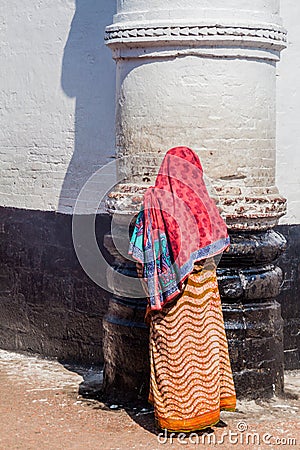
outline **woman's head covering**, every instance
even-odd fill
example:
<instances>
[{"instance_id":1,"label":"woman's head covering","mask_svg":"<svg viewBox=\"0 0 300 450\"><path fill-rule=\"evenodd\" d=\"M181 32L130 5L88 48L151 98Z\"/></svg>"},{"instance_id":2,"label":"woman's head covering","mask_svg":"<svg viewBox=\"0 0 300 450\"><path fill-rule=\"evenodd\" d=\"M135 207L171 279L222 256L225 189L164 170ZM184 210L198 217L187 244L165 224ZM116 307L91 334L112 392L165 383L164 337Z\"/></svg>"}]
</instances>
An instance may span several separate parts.
<instances>
[{"instance_id":1,"label":"woman's head covering","mask_svg":"<svg viewBox=\"0 0 300 450\"><path fill-rule=\"evenodd\" d=\"M162 163L154 186L148 188L145 194L142 208L137 218L134 230L130 242L129 253L137 260L143 264L143 275L148 287L151 309L158 310L180 292L184 280L193 270L195 261L207 258L221 253L230 244L226 225L220 215L216 204L209 196L203 178L203 170L198 156L190 149L186 147L177 147L169 150L166 154Z\"/></svg>"}]
</instances>

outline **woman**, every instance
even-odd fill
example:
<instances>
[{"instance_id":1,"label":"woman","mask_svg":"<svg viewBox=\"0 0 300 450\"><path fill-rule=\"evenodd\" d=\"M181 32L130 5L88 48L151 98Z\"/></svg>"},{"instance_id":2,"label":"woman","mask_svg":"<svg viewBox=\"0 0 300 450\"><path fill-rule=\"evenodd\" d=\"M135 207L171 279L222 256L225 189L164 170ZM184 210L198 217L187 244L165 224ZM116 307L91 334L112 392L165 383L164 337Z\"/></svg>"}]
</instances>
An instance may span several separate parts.
<instances>
[{"instance_id":1,"label":"woman","mask_svg":"<svg viewBox=\"0 0 300 450\"><path fill-rule=\"evenodd\" d=\"M159 427L171 431L181 431L185 432L199 430L216 424L220 418L220 409L234 410L236 401L216 275L216 265L213 257L220 254L230 245L226 225L221 217L213 200L209 197L203 178L203 171L198 157L191 149L184 147L176 147L167 152L160 168L154 187L150 187L145 193L143 206L137 218L130 244L129 252L139 262L138 266L146 283L149 304L147 308L146 319L150 326L150 359L151 371L149 400L154 406L155 417Z\"/></svg>"}]
</instances>

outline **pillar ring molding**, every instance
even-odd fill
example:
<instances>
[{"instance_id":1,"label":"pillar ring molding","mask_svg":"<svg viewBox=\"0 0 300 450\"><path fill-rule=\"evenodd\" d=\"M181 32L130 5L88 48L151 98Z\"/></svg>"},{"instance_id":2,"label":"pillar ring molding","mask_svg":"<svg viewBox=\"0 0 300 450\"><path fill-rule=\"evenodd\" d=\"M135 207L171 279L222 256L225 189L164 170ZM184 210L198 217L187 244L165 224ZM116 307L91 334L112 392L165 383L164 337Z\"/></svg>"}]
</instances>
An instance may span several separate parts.
<instances>
[{"instance_id":1,"label":"pillar ring molding","mask_svg":"<svg viewBox=\"0 0 300 450\"><path fill-rule=\"evenodd\" d=\"M280 51L286 47L287 33L284 28L276 24L242 25L231 25L209 24L200 25L178 24L171 25L163 24L131 24L127 22L127 24L120 23L111 25L106 28L105 38L106 44L112 48L114 59L136 57L157 57L159 52L162 56L171 56L172 48L176 48L177 55L179 46L183 54L211 53L215 56L242 56L278 60ZM244 49L244 54L240 54L240 49ZM213 47L212 51L208 50Z\"/></svg>"}]
</instances>

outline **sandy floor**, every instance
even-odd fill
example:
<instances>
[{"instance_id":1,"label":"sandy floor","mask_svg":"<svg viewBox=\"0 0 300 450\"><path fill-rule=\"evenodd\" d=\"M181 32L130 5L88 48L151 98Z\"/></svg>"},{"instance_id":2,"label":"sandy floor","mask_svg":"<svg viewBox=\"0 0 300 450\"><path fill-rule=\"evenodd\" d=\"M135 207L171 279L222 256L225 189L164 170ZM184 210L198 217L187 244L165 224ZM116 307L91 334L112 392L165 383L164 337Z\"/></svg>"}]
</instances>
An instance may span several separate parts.
<instances>
[{"instance_id":1,"label":"sandy floor","mask_svg":"<svg viewBox=\"0 0 300 450\"><path fill-rule=\"evenodd\" d=\"M268 401L239 401L236 413L222 413L222 418L227 426L214 428L208 433L168 437L160 436L154 426L153 413L146 409L125 410L114 405L110 408L95 400L84 398L78 394L79 388L83 386L83 378L86 386L99 382L101 374L85 369L65 367L58 362L45 360L32 356L21 355L0 350L0 378L1 415L0 450L28 449L86 449L116 450L135 449L205 449L211 448L234 449L259 449L300 448L300 432L299 421L300 401L295 398L299 392L300 380L300 371L287 372L285 378L285 389L287 394L285 398L274 398Z\"/></svg>"}]
</instances>

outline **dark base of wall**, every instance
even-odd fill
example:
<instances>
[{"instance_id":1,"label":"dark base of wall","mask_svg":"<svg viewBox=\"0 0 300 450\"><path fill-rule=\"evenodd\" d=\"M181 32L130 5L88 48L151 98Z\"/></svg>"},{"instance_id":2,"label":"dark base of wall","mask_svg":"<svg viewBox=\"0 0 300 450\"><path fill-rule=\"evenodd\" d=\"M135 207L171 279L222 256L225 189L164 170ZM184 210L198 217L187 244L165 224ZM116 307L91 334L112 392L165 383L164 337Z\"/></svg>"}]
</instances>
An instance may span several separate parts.
<instances>
[{"instance_id":1,"label":"dark base of wall","mask_svg":"<svg viewBox=\"0 0 300 450\"><path fill-rule=\"evenodd\" d=\"M282 268L284 275L284 279L278 300L281 304L282 316L284 320L284 347L285 369L296 369L300 368L300 225L280 225L276 227L277 231L284 235L288 243L287 251L279 258L278 265Z\"/></svg>"},{"instance_id":2,"label":"dark base of wall","mask_svg":"<svg viewBox=\"0 0 300 450\"><path fill-rule=\"evenodd\" d=\"M80 266L73 247L71 230L72 216L51 212L45 212L1 207L0 212L1 227L0 233L0 347L9 350L30 351L72 362L95 364L104 362L102 349L103 335L102 319L107 309L109 294L93 283ZM284 280L279 300L281 304L284 328L285 369L295 369L300 367L300 313L299 309L300 291L300 225L281 225L276 229L285 236L288 242L288 248L278 261L284 273ZM96 221L96 233L102 252L109 257L102 245L103 237L110 229L110 218L106 215L99 215Z\"/></svg>"},{"instance_id":3,"label":"dark base of wall","mask_svg":"<svg viewBox=\"0 0 300 450\"><path fill-rule=\"evenodd\" d=\"M97 364L103 362L102 339L102 319L107 308L108 294L90 280L80 266L73 247L72 236L72 217L64 214L9 208L0 208L1 227L0 232L0 345L3 349L34 352L72 362ZM96 223L96 234L100 243L110 226L108 216L98 216Z\"/></svg>"}]
</instances>

